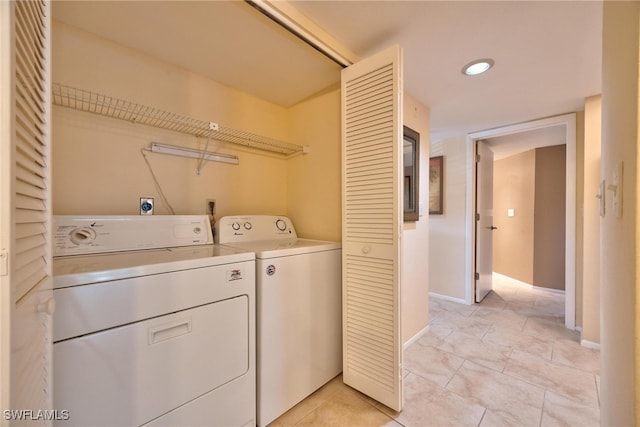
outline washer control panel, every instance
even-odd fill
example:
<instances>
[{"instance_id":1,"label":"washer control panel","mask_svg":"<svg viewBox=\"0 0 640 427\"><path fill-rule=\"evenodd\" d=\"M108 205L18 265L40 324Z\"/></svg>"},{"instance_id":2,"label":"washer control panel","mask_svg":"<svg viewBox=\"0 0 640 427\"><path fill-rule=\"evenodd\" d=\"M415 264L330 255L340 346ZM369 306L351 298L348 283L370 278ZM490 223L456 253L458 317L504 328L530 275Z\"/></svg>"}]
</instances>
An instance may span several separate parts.
<instances>
[{"instance_id":1,"label":"washer control panel","mask_svg":"<svg viewBox=\"0 0 640 427\"><path fill-rule=\"evenodd\" d=\"M134 250L212 244L213 240L210 223L207 215L165 215L143 216L53 216L54 256L101 253Z\"/></svg>"},{"instance_id":2,"label":"washer control panel","mask_svg":"<svg viewBox=\"0 0 640 427\"><path fill-rule=\"evenodd\" d=\"M225 216L215 223L214 230L215 243L225 243L249 241L266 240L285 238L297 238L296 232L290 219L285 216L257 215L250 215L246 216Z\"/></svg>"}]
</instances>

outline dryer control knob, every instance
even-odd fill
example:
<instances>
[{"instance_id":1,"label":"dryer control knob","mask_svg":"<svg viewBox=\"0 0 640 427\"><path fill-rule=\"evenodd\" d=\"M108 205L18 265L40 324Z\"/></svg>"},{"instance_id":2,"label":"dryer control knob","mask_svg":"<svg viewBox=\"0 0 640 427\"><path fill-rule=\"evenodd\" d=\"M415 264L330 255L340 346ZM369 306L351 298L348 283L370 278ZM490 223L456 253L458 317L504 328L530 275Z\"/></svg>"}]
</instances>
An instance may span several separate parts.
<instances>
[{"instance_id":1,"label":"dryer control knob","mask_svg":"<svg viewBox=\"0 0 640 427\"><path fill-rule=\"evenodd\" d=\"M283 231L285 231L287 226L285 221L281 219L278 219L275 224L278 230Z\"/></svg>"},{"instance_id":2,"label":"dryer control knob","mask_svg":"<svg viewBox=\"0 0 640 427\"><path fill-rule=\"evenodd\" d=\"M240 224L238 222L234 222L232 225L232 229L238 231L240 228Z\"/></svg>"},{"instance_id":3,"label":"dryer control knob","mask_svg":"<svg viewBox=\"0 0 640 427\"><path fill-rule=\"evenodd\" d=\"M96 238L96 234L94 230L85 226L84 228L77 228L72 231L69 236L71 241L72 242L77 245L85 244L89 244L93 242Z\"/></svg>"}]
</instances>

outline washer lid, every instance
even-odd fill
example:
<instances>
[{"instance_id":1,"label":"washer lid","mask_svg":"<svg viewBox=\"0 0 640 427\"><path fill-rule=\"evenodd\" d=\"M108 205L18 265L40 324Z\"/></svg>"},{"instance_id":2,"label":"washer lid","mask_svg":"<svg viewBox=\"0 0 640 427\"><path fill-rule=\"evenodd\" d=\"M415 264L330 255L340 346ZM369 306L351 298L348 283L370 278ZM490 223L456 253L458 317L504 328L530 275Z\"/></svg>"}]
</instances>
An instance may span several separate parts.
<instances>
[{"instance_id":1,"label":"washer lid","mask_svg":"<svg viewBox=\"0 0 640 427\"><path fill-rule=\"evenodd\" d=\"M254 253L249 251L217 245L203 245L161 249L74 256L59 257L53 259L53 288L59 288L142 276L218 265L229 264L245 261L251 261L255 259Z\"/></svg>"},{"instance_id":2,"label":"washer lid","mask_svg":"<svg viewBox=\"0 0 640 427\"><path fill-rule=\"evenodd\" d=\"M224 245L248 251L255 252L257 258L262 259L311 253L332 250L341 249L341 243L337 242L326 241L294 238L292 239L285 239L263 240L245 242L229 243Z\"/></svg>"}]
</instances>

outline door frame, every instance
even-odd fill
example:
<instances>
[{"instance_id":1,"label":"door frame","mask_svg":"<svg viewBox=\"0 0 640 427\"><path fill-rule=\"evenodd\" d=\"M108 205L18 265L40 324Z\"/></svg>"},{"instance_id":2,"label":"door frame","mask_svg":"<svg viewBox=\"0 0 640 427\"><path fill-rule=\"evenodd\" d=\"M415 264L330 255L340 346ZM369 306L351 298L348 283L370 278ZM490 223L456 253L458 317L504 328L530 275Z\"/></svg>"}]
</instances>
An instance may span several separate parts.
<instances>
[{"instance_id":1,"label":"door frame","mask_svg":"<svg viewBox=\"0 0 640 427\"><path fill-rule=\"evenodd\" d=\"M465 250L465 302L470 305L474 303L474 293L475 233L475 209L476 197L475 192L476 178L475 143L479 140L519 133L550 127L559 126L565 126L566 154L566 188L565 201L566 207L565 230L565 326L569 329L574 330L576 309L575 305L576 287L576 199L577 195L576 180L576 113L562 115L473 133L467 134L467 184L465 218L466 229Z\"/></svg>"}]
</instances>

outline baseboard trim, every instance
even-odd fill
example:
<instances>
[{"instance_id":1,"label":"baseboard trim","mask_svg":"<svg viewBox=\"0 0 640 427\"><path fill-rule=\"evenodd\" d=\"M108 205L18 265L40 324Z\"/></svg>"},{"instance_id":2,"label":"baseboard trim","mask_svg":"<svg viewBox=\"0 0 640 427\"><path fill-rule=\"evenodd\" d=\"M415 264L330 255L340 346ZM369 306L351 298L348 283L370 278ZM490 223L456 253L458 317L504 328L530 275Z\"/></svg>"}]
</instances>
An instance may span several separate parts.
<instances>
[{"instance_id":1,"label":"baseboard trim","mask_svg":"<svg viewBox=\"0 0 640 427\"><path fill-rule=\"evenodd\" d=\"M438 294L433 292L429 292L429 296L432 297L439 299L450 301L466 305L469 305L464 299L460 298L451 297L446 295Z\"/></svg>"},{"instance_id":2,"label":"baseboard trim","mask_svg":"<svg viewBox=\"0 0 640 427\"><path fill-rule=\"evenodd\" d=\"M498 276L507 280L513 281L521 285L532 288L537 290L541 290L559 294L565 295L566 291L564 290L550 288L538 286L533 285L503 274L495 272L493 272L493 276Z\"/></svg>"},{"instance_id":3,"label":"baseboard trim","mask_svg":"<svg viewBox=\"0 0 640 427\"><path fill-rule=\"evenodd\" d=\"M601 347L600 343L597 343L582 339L580 341L581 346L591 349L600 351L600 347Z\"/></svg>"},{"instance_id":4,"label":"baseboard trim","mask_svg":"<svg viewBox=\"0 0 640 427\"><path fill-rule=\"evenodd\" d=\"M421 337L429 331L430 327L431 326L427 325L421 330L406 342L404 343L403 348L405 350L410 346L420 339Z\"/></svg>"}]
</instances>

